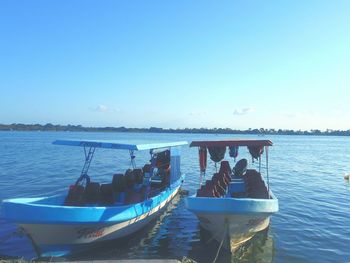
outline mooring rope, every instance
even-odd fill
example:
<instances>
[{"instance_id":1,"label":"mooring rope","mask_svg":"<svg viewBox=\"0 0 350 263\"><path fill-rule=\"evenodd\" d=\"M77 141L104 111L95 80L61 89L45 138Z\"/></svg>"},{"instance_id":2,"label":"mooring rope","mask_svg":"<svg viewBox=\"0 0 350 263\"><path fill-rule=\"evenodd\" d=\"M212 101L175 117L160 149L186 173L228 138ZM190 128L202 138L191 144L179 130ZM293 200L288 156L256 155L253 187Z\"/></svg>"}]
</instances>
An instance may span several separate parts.
<instances>
[{"instance_id":1,"label":"mooring rope","mask_svg":"<svg viewBox=\"0 0 350 263\"><path fill-rule=\"evenodd\" d=\"M215 257L213 261L213 263L215 263L217 260L221 249L224 241L226 239L228 231L228 225L226 219L225 221L225 230L223 234L223 238L221 242Z\"/></svg>"}]
</instances>

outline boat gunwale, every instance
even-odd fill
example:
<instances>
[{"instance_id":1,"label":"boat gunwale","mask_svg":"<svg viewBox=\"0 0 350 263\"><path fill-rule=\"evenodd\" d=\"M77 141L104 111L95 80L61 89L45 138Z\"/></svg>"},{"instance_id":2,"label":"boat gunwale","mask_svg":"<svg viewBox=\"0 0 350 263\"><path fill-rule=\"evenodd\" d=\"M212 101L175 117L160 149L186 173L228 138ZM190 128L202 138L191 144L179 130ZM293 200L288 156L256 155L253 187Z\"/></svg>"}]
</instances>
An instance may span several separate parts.
<instances>
[{"instance_id":1,"label":"boat gunwale","mask_svg":"<svg viewBox=\"0 0 350 263\"><path fill-rule=\"evenodd\" d=\"M185 201L187 209L195 213L200 214L227 214L231 215L240 214L272 214L278 212L279 210L278 200L272 192L271 190L269 191L271 198L269 199L241 198L223 197L218 198L212 197L198 197L195 195L186 198Z\"/></svg>"},{"instance_id":2,"label":"boat gunwale","mask_svg":"<svg viewBox=\"0 0 350 263\"><path fill-rule=\"evenodd\" d=\"M178 180L157 195L138 203L126 205L110 206L70 206L58 205L38 204L32 203L41 200L56 197L64 196L64 194L45 197L21 198L6 199L2 201L2 205L1 207L5 216L5 220L16 223L24 224L96 224L103 223L112 224L133 219L148 213L165 201L180 187L184 174ZM37 215L28 214L36 212L46 216L39 219ZM47 215L51 213L55 213L52 215L47 216ZM21 211L21 215L19 216L19 211ZM63 212L65 216L61 216ZM24 213L22 209L26 210ZM8 216L5 214L11 214Z\"/></svg>"}]
</instances>

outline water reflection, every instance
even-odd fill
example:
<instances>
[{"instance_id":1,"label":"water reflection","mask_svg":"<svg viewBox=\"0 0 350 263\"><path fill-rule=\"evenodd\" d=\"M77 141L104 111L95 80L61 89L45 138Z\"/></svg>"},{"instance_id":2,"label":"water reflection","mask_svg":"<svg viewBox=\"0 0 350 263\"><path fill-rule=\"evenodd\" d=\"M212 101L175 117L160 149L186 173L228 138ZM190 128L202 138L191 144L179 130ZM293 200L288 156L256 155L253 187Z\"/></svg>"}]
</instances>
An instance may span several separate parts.
<instances>
[{"instance_id":1,"label":"water reflection","mask_svg":"<svg viewBox=\"0 0 350 263\"><path fill-rule=\"evenodd\" d=\"M273 262L274 254L274 246L273 240L271 235L269 235L269 230L267 229L258 233L251 239L238 248L232 255L229 250L225 249L224 246L220 249L220 243L213 239L209 232L202 228L200 228L199 231L200 238L198 244L194 245L188 256L188 257L198 262L213 262L216 257L216 262L248 263L268 263ZM220 253L217 255L218 251Z\"/></svg>"},{"instance_id":2,"label":"water reflection","mask_svg":"<svg viewBox=\"0 0 350 263\"><path fill-rule=\"evenodd\" d=\"M251 240L247 242L239 248L233 256L231 262L244 263L244 262L259 263L268 263L273 262L274 258L274 242L272 237L269 233L268 229L256 234Z\"/></svg>"},{"instance_id":3,"label":"water reflection","mask_svg":"<svg viewBox=\"0 0 350 263\"><path fill-rule=\"evenodd\" d=\"M73 255L66 258L61 258L61 260L97 260L130 259L177 259L181 260L185 256L197 262L213 262L219 249L219 243L210 236L209 232L201 228L195 215L185 209L184 200L180 195L177 195L160 216L141 230L133 235L123 239L103 242L97 245L87 247L82 253ZM274 252L273 240L267 230L257 234L249 241L237 249L236 253L232 254L223 247L220 250L216 262L225 262L244 263L248 262L259 263L268 263L273 262ZM18 255L27 255L26 259L31 259L35 254L30 250L29 245L23 246L27 242L22 239L14 240L7 244L7 249L16 253Z\"/></svg>"},{"instance_id":4,"label":"water reflection","mask_svg":"<svg viewBox=\"0 0 350 263\"><path fill-rule=\"evenodd\" d=\"M108 241L102 243L97 246L96 245L83 253L74 255L68 258L74 260L94 260L142 258L146 259L163 258L182 258L183 251L188 251L190 248L190 243L193 230L186 229L191 225L182 223L187 219L183 215L183 203L179 195L177 195L158 218L141 230L126 238L120 240Z\"/></svg>"},{"instance_id":5,"label":"water reflection","mask_svg":"<svg viewBox=\"0 0 350 263\"><path fill-rule=\"evenodd\" d=\"M70 260L96 260L119 259L177 259L181 260L185 256L197 262L213 262L219 249L219 243L210 236L210 234L199 226L199 222L193 214L184 209L184 201L181 196L177 196L161 215L144 229L127 238L120 240L106 242L94 247L83 253L69 257ZM215 262L226 262L243 263L247 262L260 263L268 263L273 262L273 240L269 233L268 229L257 234L249 241L237 249L236 253L232 254L227 250L222 247Z\"/></svg>"}]
</instances>

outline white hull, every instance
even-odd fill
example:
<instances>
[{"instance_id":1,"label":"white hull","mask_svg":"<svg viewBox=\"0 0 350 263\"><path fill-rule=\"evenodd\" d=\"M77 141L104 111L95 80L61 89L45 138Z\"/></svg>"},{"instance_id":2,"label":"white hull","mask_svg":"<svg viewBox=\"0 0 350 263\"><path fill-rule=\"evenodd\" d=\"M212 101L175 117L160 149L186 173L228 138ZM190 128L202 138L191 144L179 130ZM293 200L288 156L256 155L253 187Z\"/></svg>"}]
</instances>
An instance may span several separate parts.
<instances>
[{"instance_id":1,"label":"white hull","mask_svg":"<svg viewBox=\"0 0 350 263\"><path fill-rule=\"evenodd\" d=\"M243 243L247 241L253 237L255 233L259 232L265 229L269 226L270 217L261 217L245 215L236 215L214 214L196 214L200 221L200 225L205 229L210 232L213 238L220 242L224 242L225 246L226 247L233 252Z\"/></svg>"},{"instance_id":2,"label":"white hull","mask_svg":"<svg viewBox=\"0 0 350 263\"><path fill-rule=\"evenodd\" d=\"M114 224L109 223L91 224L75 224L71 225L59 224L19 224L20 226L31 239L38 253L43 256L48 255L53 255L57 256L69 253L69 246L91 244L97 242L121 238L129 235L141 229L148 223L158 216L161 211L175 196L181 187L178 187L168 198L148 212L130 220L125 221Z\"/></svg>"}]
</instances>

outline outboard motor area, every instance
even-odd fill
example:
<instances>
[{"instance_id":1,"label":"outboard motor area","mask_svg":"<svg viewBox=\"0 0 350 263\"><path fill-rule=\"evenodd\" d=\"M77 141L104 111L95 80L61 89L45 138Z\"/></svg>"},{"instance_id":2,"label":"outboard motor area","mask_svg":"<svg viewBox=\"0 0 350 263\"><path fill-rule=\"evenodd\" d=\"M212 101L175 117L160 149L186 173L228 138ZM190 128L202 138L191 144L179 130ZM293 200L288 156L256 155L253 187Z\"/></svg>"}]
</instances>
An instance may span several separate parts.
<instances>
[{"instance_id":1,"label":"outboard motor area","mask_svg":"<svg viewBox=\"0 0 350 263\"><path fill-rule=\"evenodd\" d=\"M151 161L154 161L157 168L168 168L166 167L170 165L170 150L163 150L165 151L158 152L153 155L152 159L155 159Z\"/></svg>"}]
</instances>

